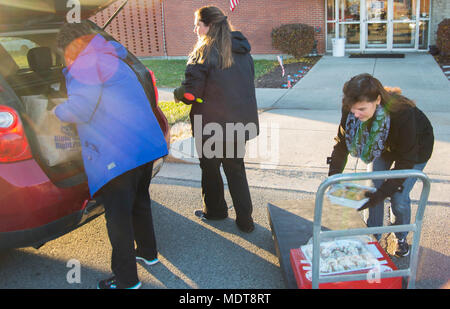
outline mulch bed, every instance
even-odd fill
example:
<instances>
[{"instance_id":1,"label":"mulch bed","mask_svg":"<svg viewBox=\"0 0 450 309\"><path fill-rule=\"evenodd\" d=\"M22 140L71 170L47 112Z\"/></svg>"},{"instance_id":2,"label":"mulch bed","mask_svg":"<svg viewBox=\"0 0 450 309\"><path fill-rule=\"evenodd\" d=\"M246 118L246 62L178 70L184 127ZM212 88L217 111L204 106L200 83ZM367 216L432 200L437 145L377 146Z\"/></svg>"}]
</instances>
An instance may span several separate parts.
<instances>
[{"instance_id":1,"label":"mulch bed","mask_svg":"<svg viewBox=\"0 0 450 309\"><path fill-rule=\"evenodd\" d=\"M435 60L437 61L440 66L445 65L450 65L450 55L448 56L434 55Z\"/></svg>"},{"instance_id":2,"label":"mulch bed","mask_svg":"<svg viewBox=\"0 0 450 309\"><path fill-rule=\"evenodd\" d=\"M285 73L282 77L282 70L280 66L278 66L271 71L262 76L256 80L255 85L258 88L282 88L287 89L294 86L299 80L301 80L321 57L320 55L315 57L305 57L298 61L294 60L289 60L288 63L284 63Z\"/></svg>"}]
</instances>

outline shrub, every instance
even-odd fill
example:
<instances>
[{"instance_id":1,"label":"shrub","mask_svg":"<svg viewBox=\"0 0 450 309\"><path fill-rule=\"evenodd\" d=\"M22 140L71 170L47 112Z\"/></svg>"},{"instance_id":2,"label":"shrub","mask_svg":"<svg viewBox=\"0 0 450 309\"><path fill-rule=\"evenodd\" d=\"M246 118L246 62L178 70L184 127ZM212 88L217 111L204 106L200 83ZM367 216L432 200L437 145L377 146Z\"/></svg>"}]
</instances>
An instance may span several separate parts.
<instances>
[{"instance_id":1,"label":"shrub","mask_svg":"<svg viewBox=\"0 0 450 309\"><path fill-rule=\"evenodd\" d=\"M272 46L277 49L296 58L300 58L311 53L314 45L314 27L304 24L285 24L273 29L271 34L272 40Z\"/></svg>"},{"instance_id":2,"label":"shrub","mask_svg":"<svg viewBox=\"0 0 450 309\"><path fill-rule=\"evenodd\" d=\"M436 44L439 50L440 50L440 54L444 56L450 56L450 18L446 18L438 25L437 36Z\"/></svg>"}]
</instances>

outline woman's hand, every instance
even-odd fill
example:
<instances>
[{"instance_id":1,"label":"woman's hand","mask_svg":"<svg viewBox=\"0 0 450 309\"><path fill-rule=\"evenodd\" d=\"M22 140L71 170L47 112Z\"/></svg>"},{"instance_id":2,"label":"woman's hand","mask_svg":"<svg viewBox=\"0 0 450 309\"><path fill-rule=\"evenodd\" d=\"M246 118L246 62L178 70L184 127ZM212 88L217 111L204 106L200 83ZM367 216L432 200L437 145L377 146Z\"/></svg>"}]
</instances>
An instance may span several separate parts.
<instances>
[{"instance_id":1,"label":"woman's hand","mask_svg":"<svg viewBox=\"0 0 450 309\"><path fill-rule=\"evenodd\" d=\"M179 88L174 89L173 94L175 103L179 103L182 99L185 92L185 90L184 86L177 87Z\"/></svg>"},{"instance_id":2,"label":"woman's hand","mask_svg":"<svg viewBox=\"0 0 450 309\"><path fill-rule=\"evenodd\" d=\"M367 191L365 194L365 196L369 198L369 199L364 205L357 209L358 212L367 208L371 208L376 206L382 202L383 202L386 197L386 196L383 191L379 190L378 190L374 192Z\"/></svg>"}]
</instances>

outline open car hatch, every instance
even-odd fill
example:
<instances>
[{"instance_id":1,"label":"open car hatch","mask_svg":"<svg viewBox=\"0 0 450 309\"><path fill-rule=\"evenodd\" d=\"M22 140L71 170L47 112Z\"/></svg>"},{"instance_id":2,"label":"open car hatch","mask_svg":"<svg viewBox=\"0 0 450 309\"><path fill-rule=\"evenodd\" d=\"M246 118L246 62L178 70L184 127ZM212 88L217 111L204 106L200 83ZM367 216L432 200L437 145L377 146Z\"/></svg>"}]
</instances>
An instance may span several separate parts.
<instances>
[{"instance_id":1,"label":"open car hatch","mask_svg":"<svg viewBox=\"0 0 450 309\"><path fill-rule=\"evenodd\" d=\"M31 29L40 28L44 25L61 24L67 21L74 22L78 18L81 20L91 17L118 0L0 0L0 32L7 32L17 30Z\"/></svg>"}]
</instances>

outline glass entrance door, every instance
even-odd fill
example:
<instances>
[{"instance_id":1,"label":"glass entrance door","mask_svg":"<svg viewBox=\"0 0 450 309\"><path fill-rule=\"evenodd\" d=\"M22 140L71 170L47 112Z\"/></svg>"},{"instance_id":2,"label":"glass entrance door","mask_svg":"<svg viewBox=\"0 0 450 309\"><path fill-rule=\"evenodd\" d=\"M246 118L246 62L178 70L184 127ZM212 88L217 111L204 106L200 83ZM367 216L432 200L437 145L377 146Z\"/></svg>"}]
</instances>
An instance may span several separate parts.
<instances>
[{"instance_id":1,"label":"glass entrance door","mask_svg":"<svg viewBox=\"0 0 450 309\"><path fill-rule=\"evenodd\" d=\"M347 48L360 48L360 28L361 30L360 21L360 0L338 0L338 13L337 13L339 24L339 37L346 38L346 44Z\"/></svg>"},{"instance_id":2,"label":"glass entrance door","mask_svg":"<svg viewBox=\"0 0 450 309\"><path fill-rule=\"evenodd\" d=\"M428 50L429 36L430 12L431 0L326 0L327 20L326 19L327 33L327 50L331 50L333 38L346 38L346 50L357 51L372 50L376 51L381 50L385 51L400 50Z\"/></svg>"},{"instance_id":3,"label":"glass entrance door","mask_svg":"<svg viewBox=\"0 0 450 309\"><path fill-rule=\"evenodd\" d=\"M416 39L416 22L417 18L416 13L416 1L404 0L395 0L392 4L392 23L393 37L392 48L414 48Z\"/></svg>"},{"instance_id":4,"label":"glass entrance door","mask_svg":"<svg viewBox=\"0 0 450 309\"><path fill-rule=\"evenodd\" d=\"M388 35L389 31L388 14L388 0L365 0L365 16L364 20L365 24L365 31L366 36L364 41L365 43L364 49L388 49Z\"/></svg>"}]
</instances>

